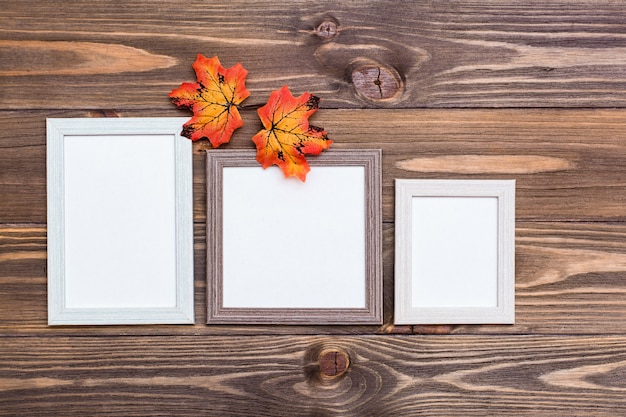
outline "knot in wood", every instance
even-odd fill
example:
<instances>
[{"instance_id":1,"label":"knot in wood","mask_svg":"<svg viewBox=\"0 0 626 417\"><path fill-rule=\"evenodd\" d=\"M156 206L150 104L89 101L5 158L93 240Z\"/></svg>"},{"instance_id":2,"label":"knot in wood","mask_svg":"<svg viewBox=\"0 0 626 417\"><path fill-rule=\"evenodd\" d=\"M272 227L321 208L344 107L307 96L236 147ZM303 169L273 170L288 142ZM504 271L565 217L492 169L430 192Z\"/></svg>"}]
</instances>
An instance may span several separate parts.
<instances>
[{"instance_id":1,"label":"knot in wood","mask_svg":"<svg viewBox=\"0 0 626 417\"><path fill-rule=\"evenodd\" d=\"M338 35L338 27L336 22L329 20L325 20L317 26L315 30L315 34L319 37L325 40L329 40L333 38Z\"/></svg>"},{"instance_id":2,"label":"knot in wood","mask_svg":"<svg viewBox=\"0 0 626 417\"><path fill-rule=\"evenodd\" d=\"M356 89L360 94L368 99L376 101L390 99L394 97L400 92L402 85L400 77L394 68L381 65L375 65L369 64L369 65L357 67L352 72L352 81Z\"/></svg>"},{"instance_id":3,"label":"knot in wood","mask_svg":"<svg viewBox=\"0 0 626 417\"><path fill-rule=\"evenodd\" d=\"M318 361L320 372L323 377L329 377L333 378L341 376L348 370L350 363L349 357L347 353L336 349L328 349L320 352Z\"/></svg>"}]
</instances>

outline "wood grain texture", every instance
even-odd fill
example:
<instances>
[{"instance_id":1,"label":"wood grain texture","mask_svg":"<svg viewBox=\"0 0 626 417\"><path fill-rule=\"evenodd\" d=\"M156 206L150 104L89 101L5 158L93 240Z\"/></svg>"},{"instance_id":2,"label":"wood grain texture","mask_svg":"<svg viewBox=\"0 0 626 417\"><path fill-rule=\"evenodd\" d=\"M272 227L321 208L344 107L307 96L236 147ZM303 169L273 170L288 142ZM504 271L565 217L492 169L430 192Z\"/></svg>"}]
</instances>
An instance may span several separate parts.
<instances>
[{"instance_id":1,"label":"wood grain texture","mask_svg":"<svg viewBox=\"0 0 626 417\"><path fill-rule=\"evenodd\" d=\"M393 222L393 178L456 179L517 179L516 214L518 220L547 221L626 221L626 110L417 110L363 109L353 110L318 111L313 122L324 127L334 141L333 148L380 148L383 152L383 220ZM45 223L45 117L87 117L94 112L0 112L0 196L0 222ZM196 142L194 164L194 214L196 221L204 221L206 216L206 196L204 173L204 156L207 142ZM245 126L237 131L227 149L255 149L250 139L261 127L256 112L244 111L243 115ZM154 115L165 116L188 114L169 108L159 112L118 112L121 117ZM35 121L27 131L21 128L25 119Z\"/></svg>"},{"instance_id":2,"label":"wood grain texture","mask_svg":"<svg viewBox=\"0 0 626 417\"><path fill-rule=\"evenodd\" d=\"M195 230L195 308L196 326L89 327L53 329L55 334L105 335L126 334L202 334L206 335L249 334L316 334L321 333L348 334L399 333L434 333L471 334L482 333L505 334L618 334L626 333L626 224L517 222L516 234L516 325L466 326L393 326L394 229L392 225L385 225L383 234L384 325L380 326L206 326L206 298L205 229L203 224L197 224ZM0 327L0 334L36 334L51 331L46 325L46 249L45 228L39 225L19 227L8 225L0 227Z\"/></svg>"},{"instance_id":3,"label":"wood grain texture","mask_svg":"<svg viewBox=\"0 0 626 417\"><path fill-rule=\"evenodd\" d=\"M172 336L138 338L131 336L105 339L94 337L15 337L0 345L0 415L127 416L215 416L219 415L264 416L388 416L411 415L454 416L532 415L537 416L617 416L626 412L624 376L626 372L626 339L622 336L586 337L511 336L495 337L486 336L338 337L320 336L298 337L289 336L221 337L208 338ZM350 359L345 374L336 377L320 375L320 359L327 350L339 351Z\"/></svg>"},{"instance_id":4,"label":"wood grain texture","mask_svg":"<svg viewBox=\"0 0 626 417\"><path fill-rule=\"evenodd\" d=\"M39 76L50 76L63 75L76 76L102 74L114 74L122 72L140 72L157 70L170 67L176 64L176 60L170 57L150 54L138 49L120 45L89 42L78 42L58 41L54 42L34 40L30 41L0 41L0 50L4 50L7 55L20 56L20 60L9 68L0 71L0 77ZM34 65L27 65L19 66L30 57L35 57L48 54L51 59ZM31 64L35 60L31 58Z\"/></svg>"},{"instance_id":5,"label":"wood grain texture","mask_svg":"<svg viewBox=\"0 0 626 417\"><path fill-rule=\"evenodd\" d=\"M37 2L7 2L0 13L0 55L12 58L0 60L0 106L4 109L150 108L166 105L166 94L181 82L193 80L191 65L198 52L218 56L227 67L241 61L250 72L248 86L253 95L244 105L257 106L264 103L270 91L288 83L293 91L311 91L320 96L325 107L623 107L626 103L626 50L624 44L626 16L620 1L533 1L522 4L511 0L443 2L365 1L361 2L255 1L176 2L131 0L123 3L107 2L41 0Z\"/></svg>"},{"instance_id":6,"label":"wood grain texture","mask_svg":"<svg viewBox=\"0 0 626 417\"><path fill-rule=\"evenodd\" d=\"M626 412L626 136L626 10L622 2L610 0L494 1L321 1L77 0L4 1L0 10L0 416L8 416L358 416L624 416ZM327 129L336 149L383 149L383 221L384 322L383 326L206 326L206 245L205 143L194 144L194 251L196 325L47 327L45 117L191 116L174 108L166 94L183 82L195 80L191 65L197 54L218 55L226 67L240 62L250 71L247 84L252 93L241 111L246 125L235 133L230 149L254 149L250 138L262 127L255 112L272 91L287 83L294 94L308 91L321 97L321 109L311 121ZM517 180L516 277L516 324L512 326L393 326L394 239L394 178Z\"/></svg>"}]
</instances>

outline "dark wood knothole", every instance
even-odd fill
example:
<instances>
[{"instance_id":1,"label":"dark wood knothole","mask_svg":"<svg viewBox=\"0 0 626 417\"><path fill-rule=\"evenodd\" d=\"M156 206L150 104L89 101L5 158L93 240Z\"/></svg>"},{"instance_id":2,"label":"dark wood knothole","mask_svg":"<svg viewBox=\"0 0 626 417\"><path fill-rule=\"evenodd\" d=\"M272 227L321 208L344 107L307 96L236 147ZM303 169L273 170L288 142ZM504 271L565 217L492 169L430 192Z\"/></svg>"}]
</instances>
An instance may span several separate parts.
<instances>
[{"instance_id":1,"label":"dark wood knothole","mask_svg":"<svg viewBox=\"0 0 626 417\"><path fill-rule=\"evenodd\" d=\"M350 360L347 353L336 349L330 349L320 352L318 363L321 375L324 377L338 377L344 374L348 369L350 365Z\"/></svg>"},{"instance_id":2,"label":"dark wood knothole","mask_svg":"<svg viewBox=\"0 0 626 417\"><path fill-rule=\"evenodd\" d=\"M325 20L317 26L315 30L315 34L319 37L325 40L330 40L337 36L339 32L338 30L338 26L337 22L330 20Z\"/></svg>"},{"instance_id":3,"label":"dark wood knothole","mask_svg":"<svg viewBox=\"0 0 626 417\"><path fill-rule=\"evenodd\" d=\"M392 99L398 95L402 88L402 84L401 79L397 71L392 67L383 65L369 64L354 68L351 75L352 82L359 94L370 100L376 101Z\"/></svg>"}]
</instances>

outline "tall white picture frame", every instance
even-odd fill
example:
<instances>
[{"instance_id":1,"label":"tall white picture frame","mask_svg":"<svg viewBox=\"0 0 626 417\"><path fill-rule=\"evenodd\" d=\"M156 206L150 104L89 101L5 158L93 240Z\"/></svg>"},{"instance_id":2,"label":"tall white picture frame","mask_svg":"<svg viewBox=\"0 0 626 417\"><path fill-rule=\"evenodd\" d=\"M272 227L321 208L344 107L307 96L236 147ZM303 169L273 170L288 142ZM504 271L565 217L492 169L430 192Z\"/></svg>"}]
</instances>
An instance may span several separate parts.
<instances>
[{"instance_id":1,"label":"tall white picture frame","mask_svg":"<svg viewBox=\"0 0 626 417\"><path fill-rule=\"evenodd\" d=\"M414 180L396 179L395 264L395 324L512 324L515 318L514 297L515 276L514 265L515 239L515 180Z\"/></svg>"},{"instance_id":2,"label":"tall white picture frame","mask_svg":"<svg viewBox=\"0 0 626 417\"><path fill-rule=\"evenodd\" d=\"M180 135L185 118L48 118L47 123L48 270L48 325L185 324L194 323L193 270L192 142Z\"/></svg>"}]
</instances>

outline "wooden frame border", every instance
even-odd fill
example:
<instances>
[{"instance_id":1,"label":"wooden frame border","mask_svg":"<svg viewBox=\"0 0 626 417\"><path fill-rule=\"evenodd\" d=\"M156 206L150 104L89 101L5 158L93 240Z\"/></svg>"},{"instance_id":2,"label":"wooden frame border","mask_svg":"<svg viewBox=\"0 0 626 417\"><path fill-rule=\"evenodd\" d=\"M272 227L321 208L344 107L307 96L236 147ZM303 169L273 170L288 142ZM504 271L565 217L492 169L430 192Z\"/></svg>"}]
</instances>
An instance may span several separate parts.
<instances>
[{"instance_id":1,"label":"wooden frame border","mask_svg":"<svg viewBox=\"0 0 626 417\"><path fill-rule=\"evenodd\" d=\"M395 305L394 324L514 324L514 312L515 271L514 262L515 240L515 180L410 180L396 179L395 248ZM493 308L489 307L422 307L412 304L412 205L414 197L497 197L497 306Z\"/></svg>"},{"instance_id":2,"label":"wooden frame border","mask_svg":"<svg viewBox=\"0 0 626 417\"><path fill-rule=\"evenodd\" d=\"M222 191L223 181L222 172L225 167L245 167L258 166L254 151L241 150L207 151L207 323L284 324L382 324L382 229L381 206L381 150L330 150L308 160L314 171L316 166L363 166L365 170L365 253L365 308L227 308L223 306L222 245Z\"/></svg>"},{"instance_id":3,"label":"wooden frame border","mask_svg":"<svg viewBox=\"0 0 626 417\"><path fill-rule=\"evenodd\" d=\"M194 324L193 223L192 179L192 146L190 141L180 135L185 118L107 118L98 119L77 118L48 118L47 123L47 169L48 223L48 325L98 325L121 324ZM73 135L86 136L121 135L125 136L138 135L172 135L174 142L175 172L171 173L175 187L175 241L176 305L172 307L148 308L144 307L130 308L70 308L66 307L65 256L65 213L64 147L65 137Z\"/></svg>"}]
</instances>

